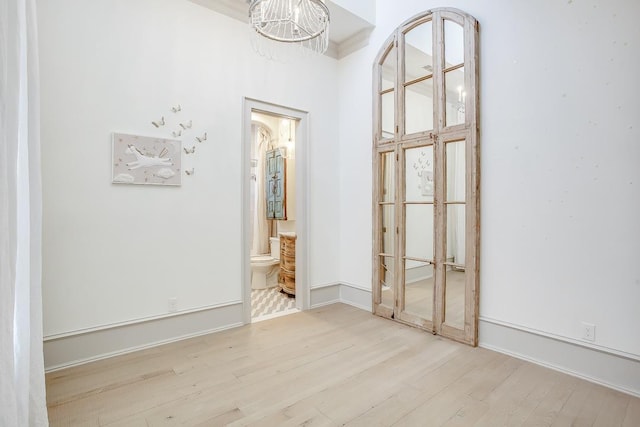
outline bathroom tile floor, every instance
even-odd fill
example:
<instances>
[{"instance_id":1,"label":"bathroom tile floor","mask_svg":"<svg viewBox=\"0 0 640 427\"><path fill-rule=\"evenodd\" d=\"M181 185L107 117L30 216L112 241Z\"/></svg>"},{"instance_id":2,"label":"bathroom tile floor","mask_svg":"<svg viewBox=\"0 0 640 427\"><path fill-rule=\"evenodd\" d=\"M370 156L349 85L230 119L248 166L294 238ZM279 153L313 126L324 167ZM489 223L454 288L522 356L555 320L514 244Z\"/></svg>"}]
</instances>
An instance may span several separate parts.
<instances>
[{"instance_id":1,"label":"bathroom tile floor","mask_svg":"<svg viewBox=\"0 0 640 427\"><path fill-rule=\"evenodd\" d=\"M259 290L252 290L252 311L251 316L253 322L264 320L299 311L295 307L295 298L287 296L286 294L280 292L280 288L277 287Z\"/></svg>"}]
</instances>

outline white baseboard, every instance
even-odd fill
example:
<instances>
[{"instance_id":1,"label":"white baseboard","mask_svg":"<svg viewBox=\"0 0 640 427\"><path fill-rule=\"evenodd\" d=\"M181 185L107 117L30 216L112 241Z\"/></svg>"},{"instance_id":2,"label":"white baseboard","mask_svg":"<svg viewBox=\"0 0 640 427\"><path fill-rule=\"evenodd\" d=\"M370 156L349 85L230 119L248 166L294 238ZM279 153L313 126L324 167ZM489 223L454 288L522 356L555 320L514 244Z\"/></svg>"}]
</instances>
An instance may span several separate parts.
<instances>
[{"instance_id":1,"label":"white baseboard","mask_svg":"<svg viewBox=\"0 0 640 427\"><path fill-rule=\"evenodd\" d=\"M310 308L315 308L332 304L340 302L340 283L331 283L329 284L312 287L310 290Z\"/></svg>"},{"instance_id":2,"label":"white baseboard","mask_svg":"<svg viewBox=\"0 0 640 427\"><path fill-rule=\"evenodd\" d=\"M340 287L340 298L341 302L369 312L372 312L372 290L357 285L346 283L342 283Z\"/></svg>"},{"instance_id":3,"label":"white baseboard","mask_svg":"<svg viewBox=\"0 0 640 427\"><path fill-rule=\"evenodd\" d=\"M635 396L640 398L640 361L635 359L543 335L533 332L481 318L479 324L479 346L556 370L577 377Z\"/></svg>"},{"instance_id":4,"label":"white baseboard","mask_svg":"<svg viewBox=\"0 0 640 427\"><path fill-rule=\"evenodd\" d=\"M315 308L336 303L344 303L366 311L371 311L372 305L371 298L371 290L357 285L346 283L331 283L311 288L311 302L310 307Z\"/></svg>"},{"instance_id":5,"label":"white baseboard","mask_svg":"<svg viewBox=\"0 0 640 427\"><path fill-rule=\"evenodd\" d=\"M243 317L242 302L225 305L191 312L173 314L169 316L118 325L75 333L68 333L58 337L46 338L44 342L44 354L45 370L48 372L82 364L193 337L241 326Z\"/></svg>"}]
</instances>

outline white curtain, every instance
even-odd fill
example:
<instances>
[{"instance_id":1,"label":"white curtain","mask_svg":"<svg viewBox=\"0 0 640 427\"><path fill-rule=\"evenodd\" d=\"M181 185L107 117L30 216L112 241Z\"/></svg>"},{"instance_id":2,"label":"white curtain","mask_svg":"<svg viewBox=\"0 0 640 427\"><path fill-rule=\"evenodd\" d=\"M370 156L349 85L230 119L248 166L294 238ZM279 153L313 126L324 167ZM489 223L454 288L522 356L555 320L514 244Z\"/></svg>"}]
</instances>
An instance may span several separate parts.
<instances>
[{"instance_id":1,"label":"white curtain","mask_svg":"<svg viewBox=\"0 0 640 427\"><path fill-rule=\"evenodd\" d=\"M45 395L42 332L41 270L41 179L40 175L38 63L35 0L1 0L0 5L0 426L48 426L48 421Z\"/></svg>"}]
</instances>

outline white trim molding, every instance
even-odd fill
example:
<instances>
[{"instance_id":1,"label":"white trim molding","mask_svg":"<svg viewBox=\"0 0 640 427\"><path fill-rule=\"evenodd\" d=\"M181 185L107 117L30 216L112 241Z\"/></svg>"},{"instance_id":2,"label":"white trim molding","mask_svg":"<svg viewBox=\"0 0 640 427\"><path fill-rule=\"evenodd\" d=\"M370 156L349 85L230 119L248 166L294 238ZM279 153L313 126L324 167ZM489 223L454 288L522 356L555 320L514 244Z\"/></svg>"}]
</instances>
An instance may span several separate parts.
<instances>
[{"instance_id":1,"label":"white trim molding","mask_svg":"<svg viewBox=\"0 0 640 427\"><path fill-rule=\"evenodd\" d=\"M241 301L230 304L172 314L168 316L156 317L133 322L128 322L47 337L44 341L44 358L45 370L49 372L165 344L236 327L243 325L243 313Z\"/></svg>"},{"instance_id":2,"label":"white trim molding","mask_svg":"<svg viewBox=\"0 0 640 427\"><path fill-rule=\"evenodd\" d=\"M543 366L638 397L640 397L640 361L633 357L628 357L619 352L608 351L570 341L565 338L556 337L490 319L480 317L479 325L479 346L484 348L502 353Z\"/></svg>"},{"instance_id":3,"label":"white trim molding","mask_svg":"<svg viewBox=\"0 0 640 427\"><path fill-rule=\"evenodd\" d=\"M372 293L371 289L361 286L344 282L341 284L340 291L340 296L341 302L367 311L372 312Z\"/></svg>"},{"instance_id":4,"label":"white trim molding","mask_svg":"<svg viewBox=\"0 0 640 427\"><path fill-rule=\"evenodd\" d=\"M316 308L336 303L342 302L340 296L340 283L328 283L330 284L316 285L310 288L310 308Z\"/></svg>"},{"instance_id":5,"label":"white trim molding","mask_svg":"<svg viewBox=\"0 0 640 427\"><path fill-rule=\"evenodd\" d=\"M310 290L311 294L311 308L315 308L328 305L335 303L342 303L353 306L360 309L371 312L371 290L355 284L335 282L313 286Z\"/></svg>"}]
</instances>

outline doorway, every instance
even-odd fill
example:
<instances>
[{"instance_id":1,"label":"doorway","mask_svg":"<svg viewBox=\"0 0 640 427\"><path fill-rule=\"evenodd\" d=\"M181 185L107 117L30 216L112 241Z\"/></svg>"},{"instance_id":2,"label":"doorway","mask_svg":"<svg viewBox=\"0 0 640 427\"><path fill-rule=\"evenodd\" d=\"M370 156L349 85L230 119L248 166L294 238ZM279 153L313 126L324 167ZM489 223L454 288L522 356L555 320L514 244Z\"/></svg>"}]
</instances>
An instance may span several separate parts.
<instances>
[{"instance_id":1,"label":"doorway","mask_svg":"<svg viewBox=\"0 0 640 427\"><path fill-rule=\"evenodd\" d=\"M302 111L246 98L244 103L242 161L243 216L242 239L243 262L242 269L244 323L250 323L296 312L308 308L309 295L307 275L307 235L306 207L307 159L306 153L307 139L307 113Z\"/></svg>"}]
</instances>

